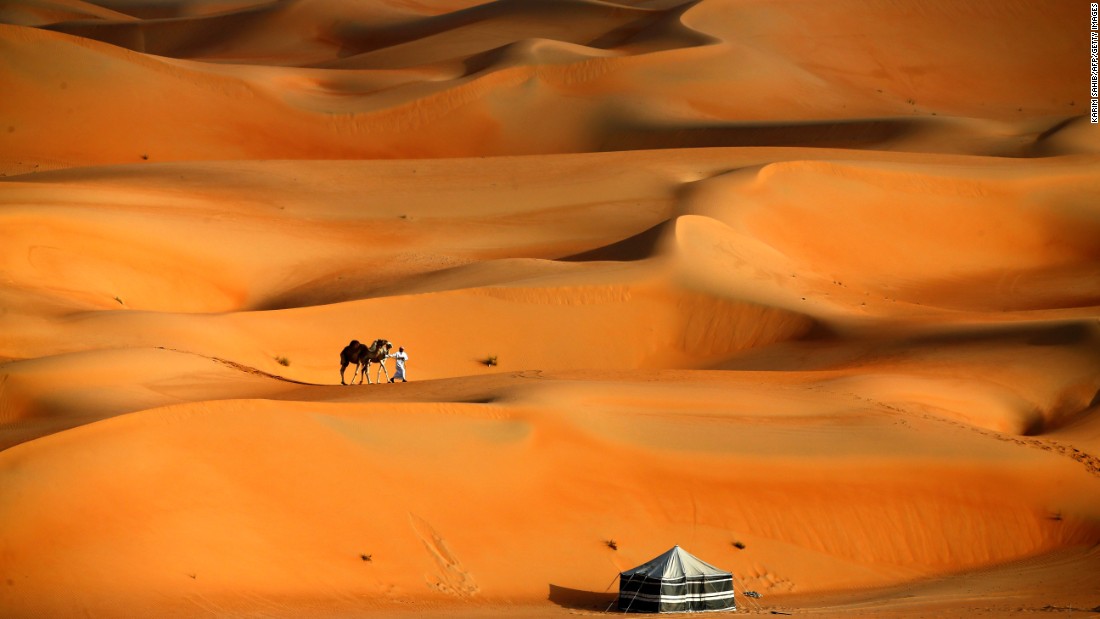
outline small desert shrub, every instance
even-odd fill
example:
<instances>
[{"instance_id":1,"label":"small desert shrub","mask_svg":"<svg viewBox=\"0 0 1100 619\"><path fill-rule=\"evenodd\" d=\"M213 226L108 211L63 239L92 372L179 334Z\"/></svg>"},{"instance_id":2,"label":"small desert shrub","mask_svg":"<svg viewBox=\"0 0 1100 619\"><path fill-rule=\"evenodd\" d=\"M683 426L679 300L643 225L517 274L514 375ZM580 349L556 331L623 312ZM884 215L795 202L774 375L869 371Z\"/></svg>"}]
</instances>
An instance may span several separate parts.
<instances>
[{"instance_id":1,"label":"small desert shrub","mask_svg":"<svg viewBox=\"0 0 1100 619\"><path fill-rule=\"evenodd\" d=\"M613 550L617 550L618 548L616 541L612 539L613 540L607 540L605 543L609 548Z\"/></svg>"},{"instance_id":2,"label":"small desert shrub","mask_svg":"<svg viewBox=\"0 0 1100 619\"><path fill-rule=\"evenodd\" d=\"M498 357L495 355L491 355L486 358L485 363L488 367L498 366Z\"/></svg>"},{"instance_id":3,"label":"small desert shrub","mask_svg":"<svg viewBox=\"0 0 1100 619\"><path fill-rule=\"evenodd\" d=\"M289 366L290 362L288 358L286 357L276 357L276 360L280 365L285 366Z\"/></svg>"},{"instance_id":4,"label":"small desert shrub","mask_svg":"<svg viewBox=\"0 0 1100 619\"><path fill-rule=\"evenodd\" d=\"M746 549L745 548L745 544L739 541L736 541L732 543L733 546L740 550Z\"/></svg>"}]
</instances>

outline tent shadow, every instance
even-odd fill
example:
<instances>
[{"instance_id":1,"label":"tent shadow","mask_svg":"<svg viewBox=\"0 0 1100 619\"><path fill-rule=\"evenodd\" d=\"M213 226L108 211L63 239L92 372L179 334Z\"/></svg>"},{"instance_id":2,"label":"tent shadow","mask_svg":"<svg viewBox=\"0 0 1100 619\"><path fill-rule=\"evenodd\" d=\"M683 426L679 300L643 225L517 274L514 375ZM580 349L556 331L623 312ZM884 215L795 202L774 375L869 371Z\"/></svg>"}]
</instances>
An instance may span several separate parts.
<instances>
[{"instance_id":1,"label":"tent shadow","mask_svg":"<svg viewBox=\"0 0 1100 619\"><path fill-rule=\"evenodd\" d=\"M605 611L618 599L618 592L597 592L573 589L550 584L548 599L553 603L564 608L579 610L592 610Z\"/></svg>"}]
</instances>

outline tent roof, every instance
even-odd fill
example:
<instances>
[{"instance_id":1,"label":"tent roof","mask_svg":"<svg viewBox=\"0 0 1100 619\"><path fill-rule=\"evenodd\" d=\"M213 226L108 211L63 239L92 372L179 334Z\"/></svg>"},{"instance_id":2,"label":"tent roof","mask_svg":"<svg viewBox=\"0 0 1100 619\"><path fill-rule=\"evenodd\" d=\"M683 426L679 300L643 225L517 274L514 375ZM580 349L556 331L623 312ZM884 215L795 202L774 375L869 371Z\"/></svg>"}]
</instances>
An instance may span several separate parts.
<instances>
[{"instance_id":1,"label":"tent roof","mask_svg":"<svg viewBox=\"0 0 1100 619\"><path fill-rule=\"evenodd\" d=\"M621 576L638 576L661 579L688 576L706 576L729 575L731 573L719 569L699 559L676 545L671 549L646 563L627 571L621 572Z\"/></svg>"}]
</instances>

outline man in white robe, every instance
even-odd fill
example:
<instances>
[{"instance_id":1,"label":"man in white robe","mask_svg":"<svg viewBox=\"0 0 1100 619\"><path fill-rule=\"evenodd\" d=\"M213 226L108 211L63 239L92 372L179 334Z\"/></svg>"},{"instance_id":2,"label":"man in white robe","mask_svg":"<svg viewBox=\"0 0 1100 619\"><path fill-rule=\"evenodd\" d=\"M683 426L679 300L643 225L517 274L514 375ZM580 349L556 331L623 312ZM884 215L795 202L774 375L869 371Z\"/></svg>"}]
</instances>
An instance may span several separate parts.
<instances>
[{"instance_id":1,"label":"man in white robe","mask_svg":"<svg viewBox=\"0 0 1100 619\"><path fill-rule=\"evenodd\" d=\"M408 359L408 356L403 347L399 347L398 352L393 354L387 355L387 358L395 358L395 366L396 366L394 375L388 382L393 383L399 379L403 382L407 382L406 375L406 369L405 365Z\"/></svg>"}]
</instances>

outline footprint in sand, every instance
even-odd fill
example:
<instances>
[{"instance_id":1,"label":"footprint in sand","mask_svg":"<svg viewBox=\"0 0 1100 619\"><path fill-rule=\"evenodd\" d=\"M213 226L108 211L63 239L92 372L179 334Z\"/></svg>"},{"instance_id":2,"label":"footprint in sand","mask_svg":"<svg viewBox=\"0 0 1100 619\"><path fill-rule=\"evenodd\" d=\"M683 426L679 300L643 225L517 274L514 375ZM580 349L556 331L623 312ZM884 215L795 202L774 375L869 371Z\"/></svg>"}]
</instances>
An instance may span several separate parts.
<instances>
[{"instance_id":1,"label":"footprint in sand","mask_svg":"<svg viewBox=\"0 0 1100 619\"><path fill-rule=\"evenodd\" d=\"M780 576L760 565L755 565L752 571L744 575L735 575L744 589L766 593L785 592L793 591L795 585L790 579Z\"/></svg>"},{"instance_id":2,"label":"footprint in sand","mask_svg":"<svg viewBox=\"0 0 1100 619\"><path fill-rule=\"evenodd\" d=\"M426 574L425 577L429 587L459 597L469 597L479 593L479 587L475 582L472 574L467 571L448 546L445 540L428 522L414 514L409 514L411 526L437 564L440 572L436 575Z\"/></svg>"}]
</instances>

